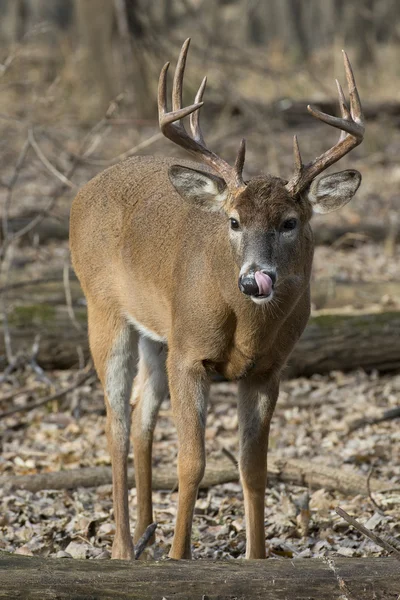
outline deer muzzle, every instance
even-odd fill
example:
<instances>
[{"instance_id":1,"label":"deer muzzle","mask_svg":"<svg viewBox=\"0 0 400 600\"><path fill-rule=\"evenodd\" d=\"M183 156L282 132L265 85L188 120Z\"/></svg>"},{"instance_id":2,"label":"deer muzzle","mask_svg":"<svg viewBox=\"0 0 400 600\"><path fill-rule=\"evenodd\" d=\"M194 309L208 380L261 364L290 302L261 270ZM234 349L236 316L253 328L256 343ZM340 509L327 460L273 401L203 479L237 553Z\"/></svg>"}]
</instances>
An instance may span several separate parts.
<instances>
[{"instance_id":1,"label":"deer muzzle","mask_svg":"<svg viewBox=\"0 0 400 600\"><path fill-rule=\"evenodd\" d=\"M275 273L267 273L266 271L258 270L252 273L243 274L239 279L239 288L244 294L257 297L269 297L272 293L276 277Z\"/></svg>"}]
</instances>

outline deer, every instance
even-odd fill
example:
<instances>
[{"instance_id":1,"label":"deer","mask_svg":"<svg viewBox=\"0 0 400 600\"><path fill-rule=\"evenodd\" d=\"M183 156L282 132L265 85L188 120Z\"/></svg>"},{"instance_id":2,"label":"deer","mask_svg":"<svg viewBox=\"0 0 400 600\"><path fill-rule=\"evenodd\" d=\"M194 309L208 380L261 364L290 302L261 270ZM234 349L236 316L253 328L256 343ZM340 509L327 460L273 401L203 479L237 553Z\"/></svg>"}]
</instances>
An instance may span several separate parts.
<instances>
[{"instance_id":1,"label":"deer","mask_svg":"<svg viewBox=\"0 0 400 600\"><path fill-rule=\"evenodd\" d=\"M246 536L246 559L266 558L264 512L267 478L267 455L270 424L279 393L280 378L290 355L310 316L310 279L314 248L310 220L313 213L327 213L339 209L351 200L361 183L361 173L352 169L317 177L363 141L365 127L361 104L350 61L343 50L345 72L349 93L348 107L341 85L337 82L341 117L332 116L308 105L311 116L341 131L337 144L307 164L303 163L296 135L294 139L294 171L289 181L266 173L244 180L245 140L241 141L233 167L207 147L201 130L199 116L206 84L204 78L191 106L182 105L183 81L190 38L182 46L174 74L171 112L167 105L167 73L170 62L162 68L158 89L159 125L164 136L191 154L197 161L149 156L134 156L99 173L81 189L71 205L70 244L73 265L87 300L89 342L93 361L104 391L106 407L106 431L112 466L115 533L112 548L112 559L134 559L134 546L153 521L152 492L152 451L153 433L161 403L169 394L178 442L178 504L174 534L169 556L174 559L190 559L192 522L199 486L206 468L205 433L209 385L215 373L237 383L237 396L240 478L243 490ZM127 470L131 434L137 492L137 519L133 540L130 534ZM189 116L190 134L182 120Z\"/></svg>"}]
</instances>

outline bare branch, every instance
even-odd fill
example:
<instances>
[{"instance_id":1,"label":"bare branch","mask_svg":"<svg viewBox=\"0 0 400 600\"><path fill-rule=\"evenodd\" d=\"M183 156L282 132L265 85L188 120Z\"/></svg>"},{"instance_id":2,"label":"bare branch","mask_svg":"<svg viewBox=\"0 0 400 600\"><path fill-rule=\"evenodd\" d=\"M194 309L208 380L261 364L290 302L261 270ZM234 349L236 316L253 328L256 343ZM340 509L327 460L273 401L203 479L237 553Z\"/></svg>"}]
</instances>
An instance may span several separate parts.
<instances>
[{"instance_id":1,"label":"bare branch","mask_svg":"<svg viewBox=\"0 0 400 600\"><path fill-rule=\"evenodd\" d=\"M151 523L146 529L144 533L139 540L135 546L135 560L138 560L145 549L151 538L153 536L158 524L156 523Z\"/></svg>"},{"instance_id":2,"label":"bare branch","mask_svg":"<svg viewBox=\"0 0 400 600\"><path fill-rule=\"evenodd\" d=\"M352 517L345 511L338 506L335 510L339 516L341 516L345 521L351 525L361 533L365 536L384 549L393 555L396 559L400 560L400 552L388 542L375 534L371 531L365 527L354 518Z\"/></svg>"},{"instance_id":3,"label":"bare branch","mask_svg":"<svg viewBox=\"0 0 400 600\"><path fill-rule=\"evenodd\" d=\"M3 244L0 250L0 259L3 258L7 247L8 231L8 215L12 201L13 191L18 179L30 147L30 143L28 139L26 139L18 157L11 179L7 186L8 190L5 201L4 209L2 217L2 222Z\"/></svg>"},{"instance_id":4,"label":"bare branch","mask_svg":"<svg viewBox=\"0 0 400 600\"><path fill-rule=\"evenodd\" d=\"M12 367L14 365L15 359L12 349L12 345L11 338L8 321L7 310L6 303L5 294L2 294L0 298L0 306L2 315L4 343L8 365ZM4 270L4 278L5 286L7 286L9 275L10 270L12 262L12 252L7 254L5 254L2 266Z\"/></svg>"},{"instance_id":5,"label":"bare branch","mask_svg":"<svg viewBox=\"0 0 400 600\"><path fill-rule=\"evenodd\" d=\"M69 277L69 265L67 259L64 264L63 275L63 281L66 301L68 314L74 327L79 331L83 330L81 326L76 318L72 303L72 298Z\"/></svg>"},{"instance_id":6,"label":"bare branch","mask_svg":"<svg viewBox=\"0 0 400 600\"><path fill-rule=\"evenodd\" d=\"M33 410L42 406L54 400L59 399L70 392L78 388L95 374L94 370L90 369L89 371L80 378L72 385L46 397L43 399L35 403L20 407L17 407L4 412L0 413L0 420L18 413L23 412L27 412Z\"/></svg>"},{"instance_id":7,"label":"bare branch","mask_svg":"<svg viewBox=\"0 0 400 600\"><path fill-rule=\"evenodd\" d=\"M28 131L28 139L31 146L39 159L48 171L62 183L69 188L76 189L76 185L72 182L63 174L49 161L40 148L35 139L34 134L32 126Z\"/></svg>"},{"instance_id":8,"label":"bare branch","mask_svg":"<svg viewBox=\"0 0 400 600\"><path fill-rule=\"evenodd\" d=\"M100 166L107 167L122 161L134 155L138 152L152 145L156 142L160 140L164 137L162 133L157 133L152 136L145 140L144 140L126 151L110 159L91 159L85 156L81 156L77 154L73 154L74 157L81 162L83 162L95 166Z\"/></svg>"},{"instance_id":9,"label":"bare branch","mask_svg":"<svg viewBox=\"0 0 400 600\"><path fill-rule=\"evenodd\" d=\"M381 515L385 514L382 508L376 501L373 497L371 488L370 483L371 478L374 470L374 465L372 465L368 474L367 479L367 488L369 499L370 499L372 503Z\"/></svg>"}]
</instances>

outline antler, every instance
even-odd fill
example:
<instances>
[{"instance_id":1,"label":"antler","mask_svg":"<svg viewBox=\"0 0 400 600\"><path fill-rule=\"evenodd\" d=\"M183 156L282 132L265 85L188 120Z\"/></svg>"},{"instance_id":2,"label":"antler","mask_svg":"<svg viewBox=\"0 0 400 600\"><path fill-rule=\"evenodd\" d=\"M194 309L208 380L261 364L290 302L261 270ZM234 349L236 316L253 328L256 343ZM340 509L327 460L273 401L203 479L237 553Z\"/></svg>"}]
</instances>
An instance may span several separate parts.
<instances>
[{"instance_id":1,"label":"antler","mask_svg":"<svg viewBox=\"0 0 400 600\"><path fill-rule=\"evenodd\" d=\"M182 91L183 79L190 38L188 38L183 45L178 60L173 81L172 102L172 112L168 112L167 105L167 73L170 62L165 64L160 75L158 90L158 100L159 122L162 133L173 142L189 151L203 162L213 168L225 181L230 189L234 190L245 185L242 178L242 173L245 156L245 139L241 141L234 168L207 148L200 128L199 117L199 109L204 105L202 100L206 84L207 77L204 78L196 95L194 104L182 109ZM190 114L190 127L192 138L187 132L181 120Z\"/></svg>"},{"instance_id":2,"label":"antler","mask_svg":"<svg viewBox=\"0 0 400 600\"><path fill-rule=\"evenodd\" d=\"M308 105L307 109L314 117L332 126L342 130L339 140L334 146L307 165L303 165L299 148L297 137L294 135L294 152L295 172L285 187L292 196L296 195L309 185L309 184L317 175L336 162L362 142L365 130L364 121L360 100L350 62L345 52L343 51L345 71L349 91L350 109L348 109L340 83L336 80L338 90L341 119L324 113Z\"/></svg>"}]
</instances>

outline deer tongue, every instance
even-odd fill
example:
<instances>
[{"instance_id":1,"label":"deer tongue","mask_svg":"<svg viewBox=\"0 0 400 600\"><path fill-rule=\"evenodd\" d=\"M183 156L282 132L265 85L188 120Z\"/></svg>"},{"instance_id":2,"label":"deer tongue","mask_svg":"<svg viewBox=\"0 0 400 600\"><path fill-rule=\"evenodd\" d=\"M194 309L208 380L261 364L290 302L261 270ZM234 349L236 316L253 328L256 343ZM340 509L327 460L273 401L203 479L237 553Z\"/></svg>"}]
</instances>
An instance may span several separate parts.
<instances>
[{"instance_id":1,"label":"deer tongue","mask_svg":"<svg viewBox=\"0 0 400 600\"><path fill-rule=\"evenodd\" d=\"M273 284L272 280L269 276L261 271L255 271L255 279L258 286L260 296L268 296L272 293Z\"/></svg>"}]
</instances>

